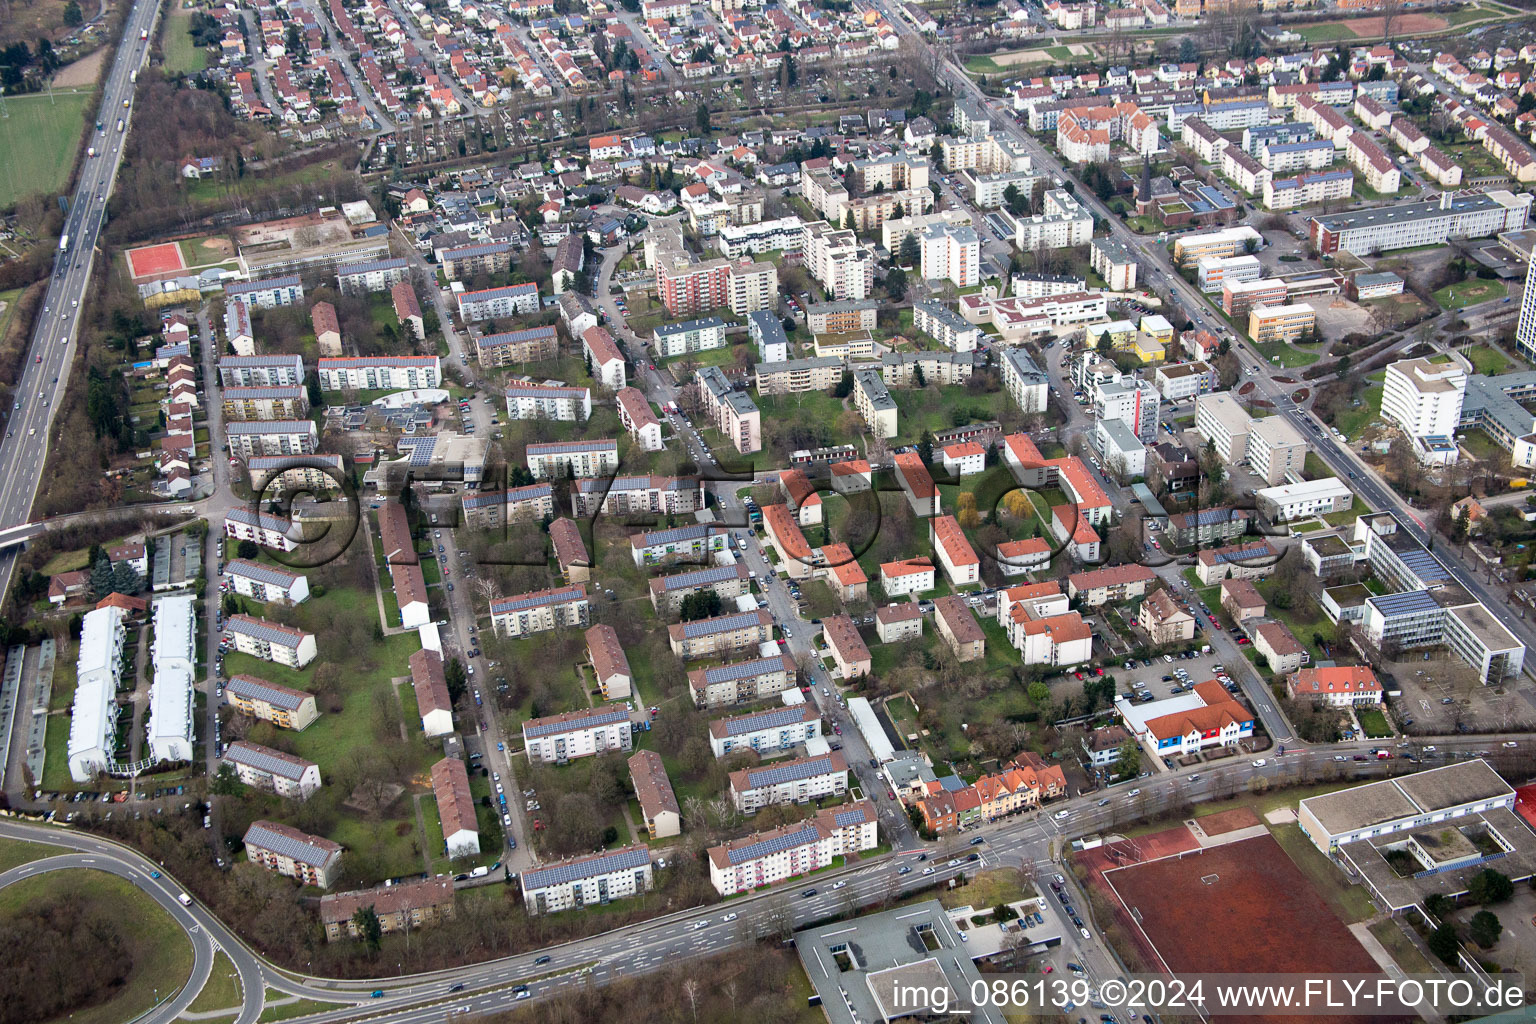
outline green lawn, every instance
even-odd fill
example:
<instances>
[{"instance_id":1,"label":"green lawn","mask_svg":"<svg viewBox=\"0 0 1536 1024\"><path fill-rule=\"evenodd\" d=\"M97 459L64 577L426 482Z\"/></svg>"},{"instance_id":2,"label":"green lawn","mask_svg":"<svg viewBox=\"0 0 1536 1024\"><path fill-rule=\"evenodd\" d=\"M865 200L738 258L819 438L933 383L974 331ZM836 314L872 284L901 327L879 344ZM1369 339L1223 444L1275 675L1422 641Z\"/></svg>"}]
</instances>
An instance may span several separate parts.
<instances>
[{"instance_id":1,"label":"green lawn","mask_svg":"<svg viewBox=\"0 0 1536 1024\"><path fill-rule=\"evenodd\" d=\"M237 971L225 952L220 949L216 954L208 980L187 1010L200 1013L240 1007L242 997Z\"/></svg>"},{"instance_id":2,"label":"green lawn","mask_svg":"<svg viewBox=\"0 0 1536 1024\"><path fill-rule=\"evenodd\" d=\"M1434 974L1435 969L1406 935L1396 919L1384 919L1368 926L1369 931L1388 951L1397 963L1404 971L1415 974Z\"/></svg>"},{"instance_id":3,"label":"green lawn","mask_svg":"<svg viewBox=\"0 0 1536 1024\"><path fill-rule=\"evenodd\" d=\"M1321 353L1315 348L1304 348L1283 342L1272 342L1252 345L1265 359L1285 368L1297 368L1310 365L1318 361Z\"/></svg>"},{"instance_id":4,"label":"green lawn","mask_svg":"<svg viewBox=\"0 0 1536 1024\"><path fill-rule=\"evenodd\" d=\"M1364 389L1359 395L1361 404L1337 414L1333 425L1352 441L1356 440L1368 424L1379 415L1384 387L1380 385L1373 385Z\"/></svg>"},{"instance_id":5,"label":"green lawn","mask_svg":"<svg viewBox=\"0 0 1536 1024\"><path fill-rule=\"evenodd\" d=\"M23 288L0 291L0 315L0 339L4 338L9 325L15 313L17 301L23 293Z\"/></svg>"},{"instance_id":6,"label":"green lawn","mask_svg":"<svg viewBox=\"0 0 1536 1024\"><path fill-rule=\"evenodd\" d=\"M1325 899L1345 923L1356 923L1375 916L1376 910L1364 888L1359 885L1347 884L1336 866L1315 848L1297 824L1271 828L1271 833L1302 873L1308 876L1317 892Z\"/></svg>"},{"instance_id":7,"label":"green lawn","mask_svg":"<svg viewBox=\"0 0 1536 1024\"><path fill-rule=\"evenodd\" d=\"M1495 376L1509 371L1513 364L1501 353L1487 346L1479 345L1463 351L1463 355L1471 361L1476 372L1488 376Z\"/></svg>"},{"instance_id":8,"label":"green lawn","mask_svg":"<svg viewBox=\"0 0 1536 1024\"><path fill-rule=\"evenodd\" d=\"M1295 26L1290 29L1302 36L1308 43L1314 43L1341 40L1352 40L1358 38L1355 33L1342 22L1323 22L1315 24Z\"/></svg>"},{"instance_id":9,"label":"green lawn","mask_svg":"<svg viewBox=\"0 0 1536 1024\"><path fill-rule=\"evenodd\" d=\"M1363 730L1368 738L1376 739L1389 738L1393 733L1381 711L1374 709L1357 710L1357 717Z\"/></svg>"},{"instance_id":10,"label":"green lawn","mask_svg":"<svg viewBox=\"0 0 1536 1024\"><path fill-rule=\"evenodd\" d=\"M295 999L295 1001L274 1006L269 1003L258 1018L260 1024L289 1020L297 1017L306 1016L336 1009L339 1004L306 999ZM273 992L274 996L282 998L281 994Z\"/></svg>"},{"instance_id":11,"label":"green lawn","mask_svg":"<svg viewBox=\"0 0 1536 1024\"><path fill-rule=\"evenodd\" d=\"M67 183L86 121L86 109L91 100L90 91L54 90L51 99L48 93L6 97L6 117L0 117L0 210L12 206L22 197L38 192L50 194L60 192Z\"/></svg>"},{"instance_id":12,"label":"green lawn","mask_svg":"<svg viewBox=\"0 0 1536 1024\"><path fill-rule=\"evenodd\" d=\"M997 419L1012 401L1005 391L973 393L963 386L939 387L937 400L932 388L892 389L891 394L898 407L898 438L917 441L925 430L933 432L972 422Z\"/></svg>"},{"instance_id":13,"label":"green lawn","mask_svg":"<svg viewBox=\"0 0 1536 1024\"><path fill-rule=\"evenodd\" d=\"M204 70L207 66L207 53L205 49L196 45L189 33L193 12L173 3L167 13L163 44L166 71L170 73L193 73Z\"/></svg>"},{"instance_id":14,"label":"green lawn","mask_svg":"<svg viewBox=\"0 0 1536 1024\"><path fill-rule=\"evenodd\" d=\"M120 1024L146 1013L160 1000L170 997L188 979L193 961L191 944L178 924L146 894L126 880L96 870L76 869L28 877L0 890L0 921L26 908L46 905L66 893L82 896L90 902L109 905L113 917L125 923L122 936L132 958L133 970L125 985L111 999L68 1015L69 1024Z\"/></svg>"},{"instance_id":15,"label":"green lawn","mask_svg":"<svg viewBox=\"0 0 1536 1024\"><path fill-rule=\"evenodd\" d=\"M65 851L42 844L18 840L2 839L0 843L0 872L7 871L22 864L52 856Z\"/></svg>"},{"instance_id":16,"label":"green lawn","mask_svg":"<svg viewBox=\"0 0 1536 1024\"><path fill-rule=\"evenodd\" d=\"M68 765L68 743L70 720L66 715L51 715L48 719L45 734L45 757L42 784L43 789L71 792L78 788L71 777Z\"/></svg>"},{"instance_id":17,"label":"green lawn","mask_svg":"<svg viewBox=\"0 0 1536 1024\"><path fill-rule=\"evenodd\" d=\"M1433 293L1434 298L1443 309L1453 310L1502 297L1506 294L1506 289L1500 282L1474 278L1470 278L1461 282L1447 286Z\"/></svg>"}]
</instances>

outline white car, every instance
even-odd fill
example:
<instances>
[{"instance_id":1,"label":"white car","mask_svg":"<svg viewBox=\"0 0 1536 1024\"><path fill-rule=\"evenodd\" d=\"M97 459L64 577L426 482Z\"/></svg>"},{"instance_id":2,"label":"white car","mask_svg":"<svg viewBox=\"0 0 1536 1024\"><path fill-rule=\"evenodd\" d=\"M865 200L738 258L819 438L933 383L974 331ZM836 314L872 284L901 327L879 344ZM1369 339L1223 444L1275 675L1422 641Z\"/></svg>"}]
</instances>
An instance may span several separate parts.
<instances>
[{"instance_id":1,"label":"white car","mask_svg":"<svg viewBox=\"0 0 1536 1024\"><path fill-rule=\"evenodd\" d=\"M723 916L722 923L728 923L736 920L738 916L735 912Z\"/></svg>"},{"instance_id":2,"label":"white car","mask_svg":"<svg viewBox=\"0 0 1536 1024\"><path fill-rule=\"evenodd\" d=\"M1141 794L1141 788L1135 788L1127 793L1127 797L1135 797Z\"/></svg>"},{"instance_id":3,"label":"white car","mask_svg":"<svg viewBox=\"0 0 1536 1024\"><path fill-rule=\"evenodd\" d=\"M1267 765L1267 759L1258 759L1251 762L1252 767L1261 768Z\"/></svg>"},{"instance_id":4,"label":"white car","mask_svg":"<svg viewBox=\"0 0 1536 1024\"><path fill-rule=\"evenodd\" d=\"M1058 820L1064 820L1069 816L1070 812L1064 809L1064 810L1057 812L1054 817Z\"/></svg>"},{"instance_id":5,"label":"white car","mask_svg":"<svg viewBox=\"0 0 1536 1024\"><path fill-rule=\"evenodd\" d=\"M831 885L833 890L839 889L846 886L848 884L846 880L841 880Z\"/></svg>"},{"instance_id":6,"label":"white car","mask_svg":"<svg viewBox=\"0 0 1536 1024\"><path fill-rule=\"evenodd\" d=\"M935 874L936 869L932 866L928 866L922 871L922 875L927 876Z\"/></svg>"}]
</instances>

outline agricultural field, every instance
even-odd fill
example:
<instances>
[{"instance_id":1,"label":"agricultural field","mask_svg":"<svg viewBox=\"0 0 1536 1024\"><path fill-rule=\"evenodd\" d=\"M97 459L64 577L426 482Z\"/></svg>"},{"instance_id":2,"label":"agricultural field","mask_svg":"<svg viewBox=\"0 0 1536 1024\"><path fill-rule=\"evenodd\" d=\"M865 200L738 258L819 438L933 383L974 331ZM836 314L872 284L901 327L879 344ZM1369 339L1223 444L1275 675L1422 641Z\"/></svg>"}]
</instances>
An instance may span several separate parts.
<instances>
[{"instance_id":1,"label":"agricultural field","mask_svg":"<svg viewBox=\"0 0 1536 1024\"><path fill-rule=\"evenodd\" d=\"M85 123L91 92L82 90L55 90L52 95L40 94L6 97L0 123L0 208L12 207L20 198L36 193L58 194L67 185Z\"/></svg>"}]
</instances>

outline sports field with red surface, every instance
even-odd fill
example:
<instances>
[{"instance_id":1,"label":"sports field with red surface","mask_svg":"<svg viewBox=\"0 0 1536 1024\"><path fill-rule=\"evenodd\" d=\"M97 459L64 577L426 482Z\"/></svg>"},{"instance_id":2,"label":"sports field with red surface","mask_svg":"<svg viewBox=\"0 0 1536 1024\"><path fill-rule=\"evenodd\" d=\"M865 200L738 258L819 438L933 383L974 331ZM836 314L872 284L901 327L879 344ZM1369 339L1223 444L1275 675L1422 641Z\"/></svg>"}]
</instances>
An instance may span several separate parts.
<instances>
[{"instance_id":1,"label":"sports field with red surface","mask_svg":"<svg viewBox=\"0 0 1536 1024\"><path fill-rule=\"evenodd\" d=\"M1208 836L1214 837L1245 828L1263 824L1252 808L1243 806L1201 817L1197 819L1199 827Z\"/></svg>"},{"instance_id":2,"label":"sports field with red surface","mask_svg":"<svg viewBox=\"0 0 1536 1024\"><path fill-rule=\"evenodd\" d=\"M1273 837L1265 836L1213 848L1206 852L1107 870L1105 878L1172 972L1249 973L1380 973L1377 964L1336 916Z\"/></svg>"},{"instance_id":3,"label":"sports field with red surface","mask_svg":"<svg viewBox=\"0 0 1536 1024\"><path fill-rule=\"evenodd\" d=\"M127 252L132 277L137 280L141 280L163 275L173 275L186 269L179 246L172 242L136 248Z\"/></svg>"}]
</instances>

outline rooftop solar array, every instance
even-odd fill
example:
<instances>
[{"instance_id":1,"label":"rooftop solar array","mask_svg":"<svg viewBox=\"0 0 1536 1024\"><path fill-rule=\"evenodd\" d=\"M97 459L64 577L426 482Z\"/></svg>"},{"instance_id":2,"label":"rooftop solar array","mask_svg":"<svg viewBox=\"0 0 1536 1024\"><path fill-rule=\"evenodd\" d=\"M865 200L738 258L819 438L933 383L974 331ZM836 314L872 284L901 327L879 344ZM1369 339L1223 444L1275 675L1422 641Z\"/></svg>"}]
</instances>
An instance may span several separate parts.
<instances>
[{"instance_id":1,"label":"rooftop solar array","mask_svg":"<svg viewBox=\"0 0 1536 1024\"><path fill-rule=\"evenodd\" d=\"M812 825L790 832L777 834L743 846L729 849L726 853L731 864L739 864L819 841L820 832Z\"/></svg>"},{"instance_id":2,"label":"rooftop solar array","mask_svg":"<svg viewBox=\"0 0 1536 1024\"><path fill-rule=\"evenodd\" d=\"M229 628L233 631L270 643L288 647L296 646L304 634L298 630L246 616L235 616L228 620Z\"/></svg>"},{"instance_id":3,"label":"rooftop solar array","mask_svg":"<svg viewBox=\"0 0 1536 1024\"><path fill-rule=\"evenodd\" d=\"M799 759L748 771L747 780L750 786L757 788L828 774L836 770L829 754L816 757Z\"/></svg>"},{"instance_id":4,"label":"rooftop solar array","mask_svg":"<svg viewBox=\"0 0 1536 1024\"><path fill-rule=\"evenodd\" d=\"M1437 610L1440 606L1427 590L1416 590L1401 593L1376 596L1369 599L1383 614L1390 616L1410 614Z\"/></svg>"},{"instance_id":5,"label":"rooftop solar array","mask_svg":"<svg viewBox=\"0 0 1536 1024\"><path fill-rule=\"evenodd\" d=\"M687 526L663 530L643 532L640 536L643 545L648 546L676 543L686 541L703 539L709 536L713 530L711 526L703 524L695 524Z\"/></svg>"},{"instance_id":6,"label":"rooftop solar array","mask_svg":"<svg viewBox=\"0 0 1536 1024\"><path fill-rule=\"evenodd\" d=\"M237 742L230 745L224 753L224 759L242 764L259 771L297 781L301 778L310 762L263 747L243 742Z\"/></svg>"},{"instance_id":7,"label":"rooftop solar array","mask_svg":"<svg viewBox=\"0 0 1536 1024\"><path fill-rule=\"evenodd\" d=\"M323 867L338 852L256 823L250 826L245 836L246 843L315 867Z\"/></svg>"},{"instance_id":8,"label":"rooftop solar array","mask_svg":"<svg viewBox=\"0 0 1536 1024\"><path fill-rule=\"evenodd\" d=\"M683 636L689 639L752 627L760 624L760 619L756 611L688 622L683 624Z\"/></svg>"},{"instance_id":9,"label":"rooftop solar array","mask_svg":"<svg viewBox=\"0 0 1536 1024\"><path fill-rule=\"evenodd\" d=\"M549 735L556 735L580 729L599 727L629 721L629 710L625 707L603 708L557 716L555 720L525 722L523 730L527 738L537 738Z\"/></svg>"},{"instance_id":10,"label":"rooftop solar array","mask_svg":"<svg viewBox=\"0 0 1536 1024\"><path fill-rule=\"evenodd\" d=\"M226 574L243 576L266 584L288 588L299 578L298 574L244 559L236 559L227 563L224 570Z\"/></svg>"},{"instance_id":11,"label":"rooftop solar array","mask_svg":"<svg viewBox=\"0 0 1536 1024\"><path fill-rule=\"evenodd\" d=\"M574 600L584 600L586 596L584 590L579 587L567 587L554 590L536 592L494 602L491 607L492 614L502 614Z\"/></svg>"},{"instance_id":12,"label":"rooftop solar array","mask_svg":"<svg viewBox=\"0 0 1536 1024\"><path fill-rule=\"evenodd\" d=\"M648 849L632 847L626 849L525 872L522 879L522 884L525 891L535 890L620 871L639 869L648 864L650 860Z\"/></svg>"},{"instance_id":13,"label":"rooftop solar array","mask_svg":"<svg viewBox=\"0 0 1536 1024\"><path fill-rule=\"evenodd\" d=\"M740 735L782 726L802 724L804 720L804 704L779 708L726 720L726 735Z\"/></svg>"},{"instance_id":14,"label":"rooftop solar array","mask_svg":"<svg viewBox=\"0 0 1536 1024\"><path fill-rule=\"evenodd\" d=\"M712 684L750 678L783 668L782 657L770 657L730 663L705 669L705 682Z\"/></svg>"},{"instance_id":15,"label":"rooftop solar array","mask_svg":"<svg viewBox=\"0 0 1536 1024\"><path fill-rule=\"evenodd\" d=\"M226 687L231 694L253 700L259 700L290 711L296 711L309 694L281 686L249 675L236 675L230 679Z\"/></svg>"}]
</instances>

